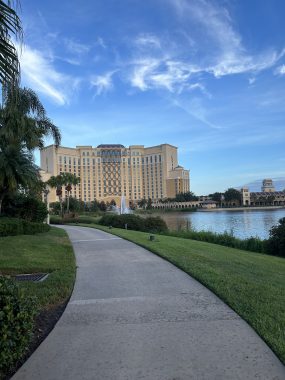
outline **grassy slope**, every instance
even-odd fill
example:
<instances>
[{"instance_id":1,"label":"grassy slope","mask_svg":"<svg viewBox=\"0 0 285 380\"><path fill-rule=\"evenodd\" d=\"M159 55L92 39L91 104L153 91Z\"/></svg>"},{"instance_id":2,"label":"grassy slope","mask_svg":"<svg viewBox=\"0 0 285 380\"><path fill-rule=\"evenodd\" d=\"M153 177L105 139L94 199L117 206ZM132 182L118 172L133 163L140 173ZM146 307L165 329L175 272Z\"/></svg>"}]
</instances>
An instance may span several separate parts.
<instances>
[{"instance_id":1,"label":"grassy slope","mask_svg":"<svg viewBox=\"0 0 285 380\"><path fill-rule=\"evenodd\" d=\"M51 228L50 232L33 235L23 235L0 238L0 273L5 274L36 273L38 272L51 273L45 281L39 283L23 282L17 282L28 294L37 296L40 308L52 306L62 302L70 296L73 286L76 268L74 255L72 247L65 231L57 228Z\"/></svg>"},{"instance_id":2,"label":"grassy slope","mask_svg":"<svg viewBox=\"0 0 285 380\"><path fill-rule=\"evenodd\" d=\"M152 242L148 240L149 234L135 231L116 229L109 229L105 227L94 225L93 227L101 229L132 241L150 250L168 260L188 273L214 292L248 322L269 345L285 364L285 259L262 254L239 250L218 245L186 239L160 235L156 235L156 241Z\"/></svg>"}]
</instances>

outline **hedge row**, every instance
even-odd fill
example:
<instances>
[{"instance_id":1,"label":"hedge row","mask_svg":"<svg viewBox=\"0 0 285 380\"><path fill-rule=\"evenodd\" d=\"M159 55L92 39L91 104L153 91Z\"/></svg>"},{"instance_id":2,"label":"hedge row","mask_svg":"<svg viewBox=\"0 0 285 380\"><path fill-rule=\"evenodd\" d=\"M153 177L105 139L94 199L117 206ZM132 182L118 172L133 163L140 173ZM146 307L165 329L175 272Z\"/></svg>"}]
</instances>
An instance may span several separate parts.
<instances>
[{"instance_id":1,"label":"hedge row","mask_svg":"<svg viewBox=\"0 0 285 380\"><path fill-rule=\"evenodd\" d=\"M151 217L143 218L139 216L131 214L124 214L120 215L112 214L106 214L99 220L99 224L112 227L119 228L127 228L131 230L141 231L146 232L159 233L164 232L168 230L167 226L165 222L162 218L158 217Z\"/></svg>"},{"instance_id":2,"label":"hedge row","mask_svg":"<svg viewBox=\"0 0 285 380\"><path fill-rule=\"evenodd\" d=\"M21 234L30 235L37 233L45 232L49 231L50 227L49 225L41 223L31 222L22 219L2 217L0 219L0 237L8 236L21 235Z\"/></svg>"}]
</instances>

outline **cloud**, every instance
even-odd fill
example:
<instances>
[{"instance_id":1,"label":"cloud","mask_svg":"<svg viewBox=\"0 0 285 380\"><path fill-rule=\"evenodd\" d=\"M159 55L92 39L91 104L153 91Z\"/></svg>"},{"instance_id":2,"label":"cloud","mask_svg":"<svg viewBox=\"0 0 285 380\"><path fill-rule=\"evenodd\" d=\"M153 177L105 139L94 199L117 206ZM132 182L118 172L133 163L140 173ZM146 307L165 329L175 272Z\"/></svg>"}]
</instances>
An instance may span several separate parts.
<instances>
[{"instance_id":1,"label":"cloud","mask_svg":"<svg viewBox=\"0 0 285 380\"><path fill-rule=\"evenodd\" d=\"M74 40L69 38L65 38L63 41L68 52L79 55L82 55L89 52L90 50L90 46L82 43L77 42Z\"/></svg>"},{"instance_id":2,"label":"cloud","mask_svg":"<svg viewBox=\"0 0 285 380\"><path fill-rule=\"evenodd\" d=\"M186 103L183 101L176 98L172 100L172 105L181 109L185 112L199 121L203 124L211 128L212 129L220 129L223 128L209 121L208 117L208 113L206 109L199 98L193 98L190 102Z\"/></svg>"},{"instance_id":3,"label":"cloud","mask_svg":"<svg viewBox=\"0 0 285 380\"><path fill-rule=\"evenodd\" d=\"M275 69L274 74L277 75L285 75L285 66L284 64L280 66Z\"/></svg>"},{"instance_id":4,"label":"cloud","mask_svg":"<svg viewBox=\"0 0 285 380\"><path fill-rule=\"evenodd\" d=\"M103 75L96 75L92 76L91 81L91 85L96 88L96 95L100 95L112 89L113 87L113 83L112 78L113 74L118 70L113 70L115 71L110 71L106 73Z\"/></svg>"},{"instance_id":5,"label":"cloud","mask_svg":"<svg viewBox=\"0 0 285 380\"><path fill-rule=\"evenodd\" d=\"M156 36L154 34L142 33L135 39L135 43L138 47L145 48L151 48L149 47L160 48L161 46L160 39Z\"/></svg>"},{"instance_id":6,"label":"cloud","mask_svg":"<svg viewBox=\"0 0 285 380\"><path fill-rule=\"evenodd\" d=\"M97 40L97 44L103 48L103 49L107 49L107 44L106 46L105 42L102 37L98 37Z\"/></svg>"},{"instance_id":7,"label":"cloud","mask_svg":"<svg viewBox=\"0 0 285 380\"><path fill-rule=\"evenodd\" d=\"M33 49L27 45L22 50L22 54L20 54L21 71L24 84L32 88L36 91L43 94L59 105L64 105L69 103L69 96L77 87L79 83L79 78L72 78L56 70L53 63L53 60L49 53L49 57L45 57L39 50Z\"/></svg>"},{"instance_id":8,"label":"cloud","mask_svg":"<svg viewBox=\"0 0 285 380\"><path fill-rule=\"evenodd\" d=\"M252 55L248 53L238 32L235 30L233 21L228 11L222 6L206 0L194 0L190 1L184 0L169 0L176 10L181 19L192 26L195 25L199 28L200 46L202 50L206 44L206 52L204 60L209 62L199 66L202 72L210 73L218 78L227 75L239 74L249 72L258 72L274 66L285 53L284 49L279 53L275 51L265 51L258 55Z\"/></svg>"}]
</instances>

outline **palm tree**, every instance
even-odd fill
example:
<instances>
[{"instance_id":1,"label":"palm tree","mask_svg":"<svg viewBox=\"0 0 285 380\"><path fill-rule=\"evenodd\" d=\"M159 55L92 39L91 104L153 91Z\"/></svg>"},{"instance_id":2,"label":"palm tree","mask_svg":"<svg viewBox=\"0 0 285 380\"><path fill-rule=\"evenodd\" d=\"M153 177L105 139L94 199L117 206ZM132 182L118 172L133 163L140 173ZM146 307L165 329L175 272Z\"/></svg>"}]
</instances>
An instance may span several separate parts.
<instances>
[{"instance_id":1,"label":"palm tree","mask_svg":"<svg viewBox=\"0 0 285 380\"><path fill-rule=\"evenodd\" d=\"M22 188L26 189L32 186L39 181L39 173L34 163L32 154L21 147L14 145L7 145L4 139L0 139L0 213L1 215L2 203L5 196L14 192L21 186Z\"/></svg>"},{"instance_id":2,"label":"palm tree","mask_svg":"<svg viewBox=\"0 0 285 380\"><path fill-rule=\"evenodd\" d=\"M63 206L62 191L62 187L64 184L62 175L59 175L55 176L51 176L49 180L47 181L47 185L51 187L52 188L56 188L56 194L59 198L61 214L62 218L63 216Z\"/></svg>"},{"instance_id":3,"label":"palm tree","mask_svg":"<svg viewBox=\"0 0 285 380\"><path fill-rule=\"evenodd\" d=\"M75 175L71 173L64 173L60 176L62 176L62 180L64 185L67 192L67 215L69 212L69 207L70 193L72 189L72 185L76 186L77 185L80 183L80 178Z\"/></svg>"},{"instance_id":4,"label":"palm tree","mask_svg":"<svg viewBox=\"0 0 285 380\"><path fill-rule=\"evenodd\" d=\"M50 120L47 116L45 109L35 92L28 88L24 88L9 86L7 86L4 96L3 105L0 109L0 135L4 136L10 143L15 144L21 143L27 149L31 151L36 148L43 148L44 144L44 137L51 135L53 138L56 145L59 145L61 138L59 130Z\"/></svg>"},{"instance_id":5,"label":"palm tree","mask_svg":"<svg viewBox=\"0 0 285 380\"><path fill-rule=\"evenodd\" d=\"M12 7L12 1L9 0L5 2L0 0L0 82L2 85L6 83L17 83L19 78L20 68L18 56L15 46L12 41L13 36L18 39L22 40L22 25L20 20L16 12Z\"/></svg>"}]
</instances>

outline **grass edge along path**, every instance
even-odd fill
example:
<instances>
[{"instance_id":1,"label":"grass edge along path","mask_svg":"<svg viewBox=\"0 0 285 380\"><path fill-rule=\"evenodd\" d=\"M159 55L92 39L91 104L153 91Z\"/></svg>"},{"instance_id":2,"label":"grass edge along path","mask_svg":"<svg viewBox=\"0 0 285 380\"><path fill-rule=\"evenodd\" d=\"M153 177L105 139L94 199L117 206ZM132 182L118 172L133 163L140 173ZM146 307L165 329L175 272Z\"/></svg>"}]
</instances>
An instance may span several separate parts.
<instances>
[{"instance_id":1,"label":"grass edge along path","mask_svg":"<svg viewBox=\"0 0 285 380\"><path fill-rule=\"evenodd\" d=\"M73 248L66 232L62 229L52 227L50 231L33 235L21 235L4 237L0 237L0 275L12 275L28 273L50 273L47 279L42 282L16 282L25 294L36 298L37 308L37 314L33 333L33 337L25 354L7 373L0 373L0 378L10 378L16 371L28 358L51 331L63 312L73 290L76 273L76 266Z\"/></svg>"},{"instance_id":2,"label":"grass edge along path","mask_svg":"<svg viewBox=\"0 0 285 380\"><path fill-rule=\"evenodd\" d=\"M51 227L50 231L33 235L22 235L3 237L0 238L0 274L5 275L13 275L27 273L49 273L48 278L42 282L16 282L24 292L37 298L40 309L49 308L68 299L72 292L75 279L76 266L75 261L75 257L72 246L67 234L64 230L55 227Z\"/></svg>"},{"instance_id":3,"label":"grass edge along path","mask_svg":"<svg viewBox=\"0 0 285 380\"><path fill-rule=\"evenodd\" d=\"M156 241L149 241L149 233L113 228L89 224L79 224L83 226L99 229L123 238L139 245L162 257L187 273L204 285L214 293L249 323L259 335L277 355L284 365L285 363L285 259L278 257L236 249L210 243L175 237L154 234Z\"/></svg>"}]
</instances>

